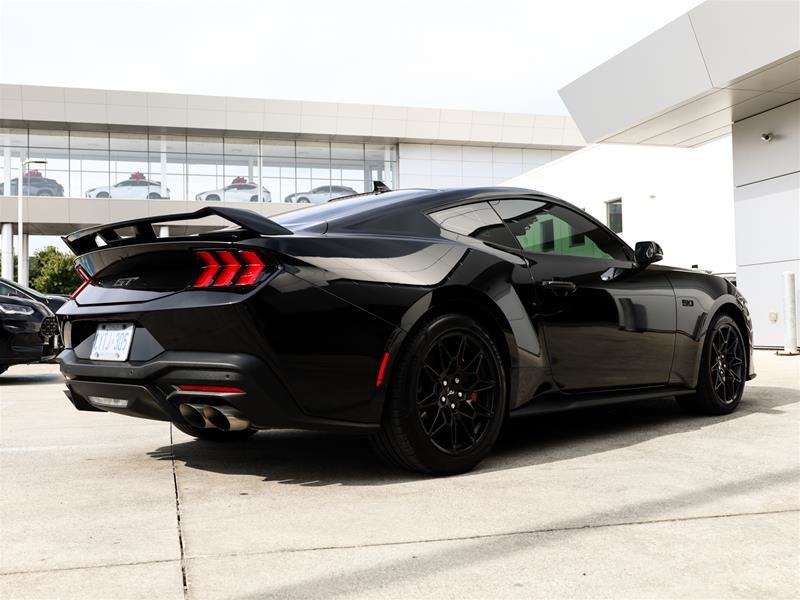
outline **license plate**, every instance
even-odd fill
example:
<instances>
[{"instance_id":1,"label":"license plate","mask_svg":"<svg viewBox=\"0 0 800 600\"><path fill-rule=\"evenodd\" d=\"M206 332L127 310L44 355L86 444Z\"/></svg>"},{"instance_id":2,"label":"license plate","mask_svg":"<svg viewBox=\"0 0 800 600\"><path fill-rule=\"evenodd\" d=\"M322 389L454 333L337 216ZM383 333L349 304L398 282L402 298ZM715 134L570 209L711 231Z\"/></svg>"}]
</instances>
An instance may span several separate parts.
<instances>
[{"instance_id":1,"label":"license plate","mask_svg":"<svg viewBox=\"0 0 800 600\"><path fill-rule=\"evenodd\" d=\"M133 337L134 329L134 324L130 323L107 323L98 325L95 336L92 348L91 355L91 360L120 361L125 361L128 357Z\"/></svg>"}]
</instances>

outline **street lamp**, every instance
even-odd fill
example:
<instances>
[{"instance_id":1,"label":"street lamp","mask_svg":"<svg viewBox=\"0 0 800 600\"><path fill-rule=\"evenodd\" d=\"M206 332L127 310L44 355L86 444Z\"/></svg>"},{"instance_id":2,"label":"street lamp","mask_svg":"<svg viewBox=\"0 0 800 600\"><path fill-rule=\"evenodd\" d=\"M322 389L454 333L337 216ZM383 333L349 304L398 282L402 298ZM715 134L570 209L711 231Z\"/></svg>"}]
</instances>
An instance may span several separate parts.
<instances>
[{"instance_id":1,"label":"street lamp","mask_svg":"<svg viewBox=\"0 0 800 600\"><path fill-rule=\"evenodd\" d=\"M24 174L28 166L34 164L46 165L48 161L40 159L29 159L20 160L20 173L18 177L18 201L17 205L18 213L18 228L17 251L18 260L17 273L17 283L24 286L28 286L28 276L27 263L23 272L23 261L28 258L23 256L23 206L22 193L24 181Z\"/></svg>"}]
</instances>

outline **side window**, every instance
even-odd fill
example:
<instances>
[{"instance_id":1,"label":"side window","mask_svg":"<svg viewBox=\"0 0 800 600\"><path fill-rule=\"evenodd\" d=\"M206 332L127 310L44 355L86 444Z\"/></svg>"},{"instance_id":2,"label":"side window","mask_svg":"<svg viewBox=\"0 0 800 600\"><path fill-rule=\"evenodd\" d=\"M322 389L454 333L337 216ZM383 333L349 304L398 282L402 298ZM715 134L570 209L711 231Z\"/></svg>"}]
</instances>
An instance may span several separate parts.
<instances>
[{"instance_id":1,"label":"side window","mask_svg":"<svg viewBox=\"0 0 800 600\"><path fill-rule=\"evenodd\" d=\"M518 246L506 227L493 209L485 201L446 209L430 213L430 217L444 230L500 245L517 250Z\"/></svg>"},{"instance_id":2,"label":"side window","mask_svg":"<svg viewBox=\"0 0 800 600\"><path fill-rule=\"evenodd\" d=\"M626 261L630 259L623 245L609 233L575 211L558 205L535 200L512 199L498 201L491 203L524 250L533 253L544 253Z\"/></svg>"}]
</instances>

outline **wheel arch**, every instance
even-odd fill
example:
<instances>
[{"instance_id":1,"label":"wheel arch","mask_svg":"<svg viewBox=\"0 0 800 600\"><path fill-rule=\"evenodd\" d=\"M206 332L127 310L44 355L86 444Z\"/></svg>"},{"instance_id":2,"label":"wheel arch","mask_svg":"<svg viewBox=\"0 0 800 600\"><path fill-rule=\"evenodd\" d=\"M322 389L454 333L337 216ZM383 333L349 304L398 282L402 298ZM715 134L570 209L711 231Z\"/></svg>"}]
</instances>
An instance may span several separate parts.
<instances>
[{"instance_id":1,"label":"wheel arch","mask_svg":"<svg viewBox=\"0 0 800 600\"><path fill-rule=\"evenodd\" d=\"M499 306L488 296L472 288L465 286L449 286L432 291L418 300L406 311L399 329L389 342L387 350L392 358L386 373L386 379L391 380L393 365L419 330L436 317L447 313L460 313L475 319L489 334L499 350L505 371L509 409L516 394L517 384L515 375L518 362L517 344L510 323Z\"/></svg>"},{"instance_id":2,"label":"wheel arch","mask_svg":"<svg viewBox=\"0 0 800 600\"><path fill-rule=\"evenodd\" d=\"M736 297L726 295L717 299L712 308L709 312L700 336L700 341L695 359L694 380L691 387L697 386L702 366L702 358L711 324L719 315L726 315L733 319L740 329L745 346L746 372L750 379L752 356L752 339L751 326L743 308L737 302Z\"/></svg>"}]
</instances>

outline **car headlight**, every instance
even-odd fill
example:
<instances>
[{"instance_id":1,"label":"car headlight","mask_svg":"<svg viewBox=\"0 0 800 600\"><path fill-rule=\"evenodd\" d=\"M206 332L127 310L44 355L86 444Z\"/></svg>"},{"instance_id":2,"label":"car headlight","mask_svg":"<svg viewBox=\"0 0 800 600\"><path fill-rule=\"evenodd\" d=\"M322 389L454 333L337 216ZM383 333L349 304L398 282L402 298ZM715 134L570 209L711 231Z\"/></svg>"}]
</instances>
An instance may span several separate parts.
<instances>
[{"instance_id":1,"label":"car headlight","mask_svg":"<svg viewBox=\"0 0 800 600\"><path fill-rule=\"evenodd\" d=\"M25 305L9 304L0 303L0 313L7 314L27 315L31 315L35 312L33 308Z\"/></svg>"}]
</instances>

